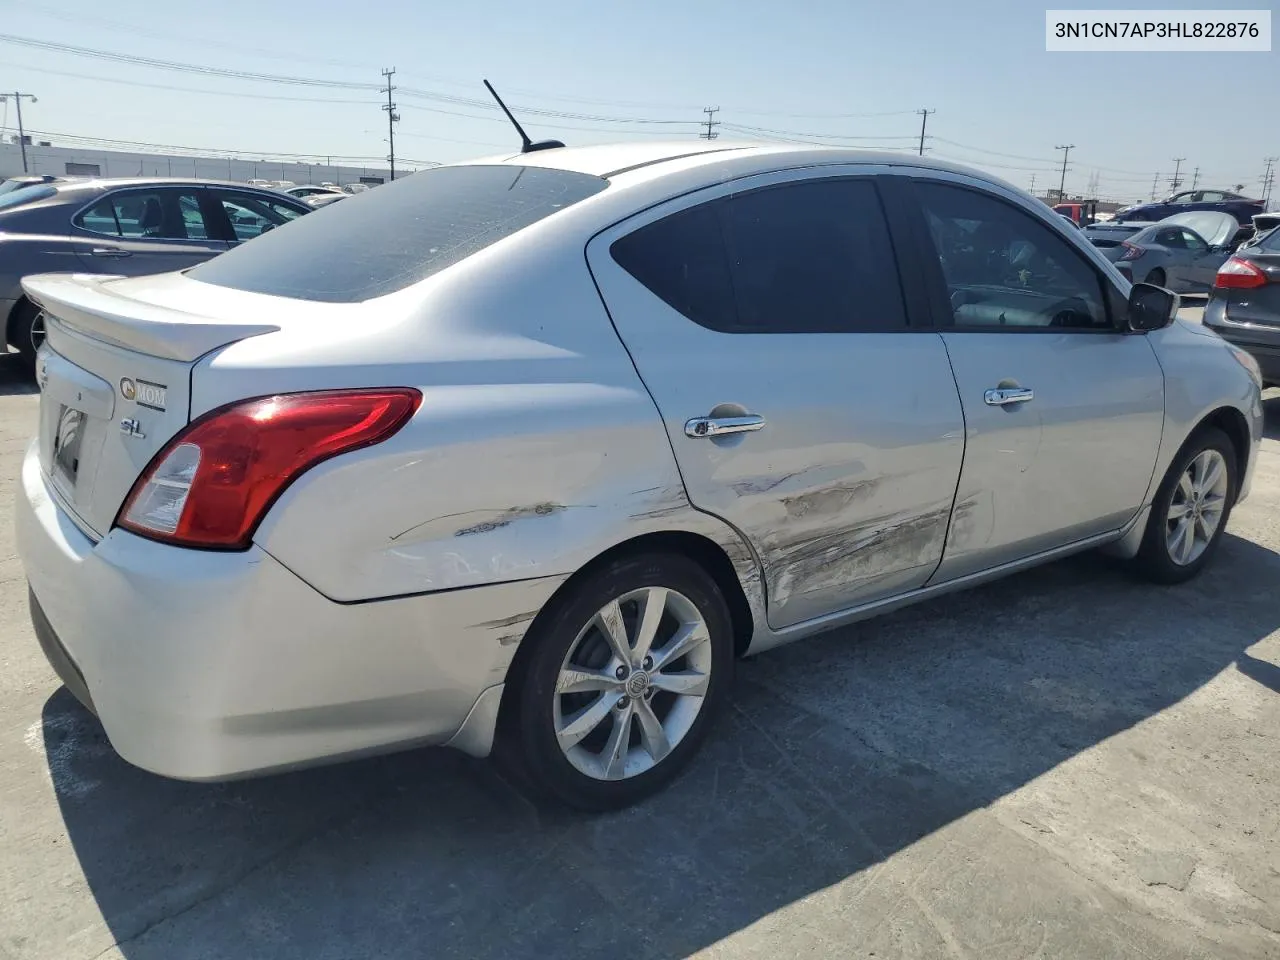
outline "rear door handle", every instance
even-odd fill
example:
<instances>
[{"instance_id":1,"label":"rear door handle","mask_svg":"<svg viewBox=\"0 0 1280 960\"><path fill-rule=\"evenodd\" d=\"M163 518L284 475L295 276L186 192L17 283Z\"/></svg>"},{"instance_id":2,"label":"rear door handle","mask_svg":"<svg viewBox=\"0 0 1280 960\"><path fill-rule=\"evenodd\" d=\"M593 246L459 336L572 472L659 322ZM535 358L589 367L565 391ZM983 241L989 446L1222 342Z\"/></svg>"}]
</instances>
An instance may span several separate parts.
<instances>
[{"instance_id":1,"label":"rear door handle","mask_svg":"<svg viewBox=\"0 0 1280 960\"><path fill-rule=\"evenodd\" d=\"M92 255L97 257L114 258L124 258L132 255L130 251L118 248L106 248L98 247L91 250Z\"/></svg>"},{"instance_id":2,"label":"rear door handle","mask_svg":"<svg viewBox=\"0 0 1280 960\"><path fill-rule=\"evenodd\" d=\"M1032 388L1017 388L994 388L986 390L984 400L987 405L1000 406L1023 403L1030 401L1035 397Z\"/></svg>"},{"instance_id":3,"label":"rear door handle","mask_svg":"<svg viewBox=\"0 0 1280 960\"><path fill-rule=\"evenodd\" d=\"M708 438L732 434L758 431L764 427L765 421L763 417L758 415L744 415L729 417L696 417L688 420L685 425L686 436L693 438Z\"/></svg>"}]
</instances>

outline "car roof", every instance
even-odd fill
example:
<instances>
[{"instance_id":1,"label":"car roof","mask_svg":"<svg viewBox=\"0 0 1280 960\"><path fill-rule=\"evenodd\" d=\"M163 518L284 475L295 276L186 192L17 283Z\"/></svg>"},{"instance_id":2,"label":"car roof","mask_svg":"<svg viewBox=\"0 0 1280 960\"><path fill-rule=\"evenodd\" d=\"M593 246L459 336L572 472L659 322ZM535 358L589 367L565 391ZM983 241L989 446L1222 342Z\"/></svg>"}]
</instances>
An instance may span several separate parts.
<instances>
[{"instance_id":1,"label":"car roof","mask_svg":"<svg viewBox=\"0 0 1280 960\"><path fill-rule=\"evenodd\" d=\"M646 178L659 178L677 168L683 172L703 167L710 181L721 172L742 176L799 166L850 163L911 167L970 176L1017 190L1006 182L982 171L961 165L908 153L782 143L716 141L697 143L685 140L642 143L626 143L545 149L529 153L502 154L465 162L469 164L505 164L566 170L612 179L628 174L636 174Z\"/></svg>"},{"instance_id":2,"label":"car roof","mask_svg":"<svg viewBox=\"0 0 1280 960\"><path fill-rule=\"evenodd\" d=\"M111 178L98 177L64 182L55 182L48 184L57 188L60 193L78 190L101 190L125 187L167 186L210 186L261 191L271 189L236 181L194 178L159 177Z\"/></svg>"}]
</instances>

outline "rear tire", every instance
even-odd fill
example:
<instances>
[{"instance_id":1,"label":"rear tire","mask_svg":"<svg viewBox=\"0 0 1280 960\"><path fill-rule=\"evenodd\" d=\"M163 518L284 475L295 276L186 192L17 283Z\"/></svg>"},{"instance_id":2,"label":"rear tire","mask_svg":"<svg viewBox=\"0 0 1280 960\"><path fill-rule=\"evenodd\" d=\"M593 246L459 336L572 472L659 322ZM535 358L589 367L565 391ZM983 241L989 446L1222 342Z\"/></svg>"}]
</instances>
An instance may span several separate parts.
<instances>
[{"instance_id":1,"label":"rear tire","mask_svg":"<svg viewBox=\"0 0 1280 960\"><path fill-rule=\"evenodd\" d=\"M1143 282L1157 286L1164 287L1166 282L1166 275L1162 268L1156 268L1149 272Z\"/></svg>"},{"instance_id":2,"label":"rear tire","mask_svg":"<svg viewBox=\"0 0 1280 960\"><path fill-rule=\"evenodd\" d=\"M715 581L695 562L678 554L656 553L617 558L584 578L540 614L528 636L503 711L493 758L517 787L534 796L589 812L627 807L665 787L689 763L729 699L734 665L734 650L729 609Z\"/></svg>"},{"instance_id":3,"label":"rear tire","mask_svg":"<svg viewBox=\"0 0 1280 960\"><path fill-rule=\"evenodd\" d=\"M16 348L25 367L34 372L37 352L44 339L44 327L42 311L32 302L23 297L15 306L10 318L7 334L9 343Z\"/></svg>"},{"instance_id":4,"label":"rear tire","mask_svg":"<svg viewBox=\"0 0 1280 960\"><path fill-rule=\"evenodd\" d=\"M1217 428L1205 427L1196 432L1187 442L1172 463L1155 496L1141 547L1135 561L1138 570L1147 578L1157 583L1172 584L1183 582L1199 574L1219 548L1239 487L1236 450L1228 436Z\"/></svg>"}]
</instances>

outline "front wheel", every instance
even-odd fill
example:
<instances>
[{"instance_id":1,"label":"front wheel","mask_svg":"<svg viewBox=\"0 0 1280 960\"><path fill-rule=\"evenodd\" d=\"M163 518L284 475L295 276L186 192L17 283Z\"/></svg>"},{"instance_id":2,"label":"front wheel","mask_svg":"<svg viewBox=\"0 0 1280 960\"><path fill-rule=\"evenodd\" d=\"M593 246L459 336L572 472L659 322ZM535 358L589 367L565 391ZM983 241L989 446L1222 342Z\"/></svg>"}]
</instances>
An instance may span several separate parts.
<instances>
[{"instance_id":1,"label":"front wheel","mask_svg":"<svg viewBox=\"0 0 1280 960\"><path fill-rule=\"evenodd\" d=\"M1209 561L1221 542L1238 489L1236 452L1230 439L1217 428L1203 428L1189 440L1172 464L1155 497L1137 562L1141 572L1156 582L1172 584L1185 581L1197 575Z\"/></svg>"},{"instance_id":2,"label":"front wheel","mask_svg":"<svg viewBox=\"0 0 1280 960\"><path fill-rule=\"evenodd\" d=\"M575 585L542 614L524 643L531 644L505 710L494 759L513 773L516 783L540 795L579 809L595 811L627 807L663 787L691 760L730 693L734 655L729 610L715 581L692 560L672 553L619 558Z\"/></svg>"}]
</instances>

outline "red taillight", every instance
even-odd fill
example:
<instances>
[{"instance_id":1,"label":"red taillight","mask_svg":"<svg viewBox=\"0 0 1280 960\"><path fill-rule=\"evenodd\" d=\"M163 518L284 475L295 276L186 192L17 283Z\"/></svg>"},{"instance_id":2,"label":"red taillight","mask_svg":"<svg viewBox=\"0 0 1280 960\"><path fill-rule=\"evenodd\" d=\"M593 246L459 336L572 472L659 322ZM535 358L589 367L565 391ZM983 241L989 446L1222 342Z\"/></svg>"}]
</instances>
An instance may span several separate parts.
<instances>
[{"instance_id":1,"label":"red taillight","mask_svg":"<svg viewBox=\"0 0 1280 960\"><path fill-rule=\"evenodd\" d=\"M1131 243L1128 241L1123 241L1121 245L1124 251L1118 260L1126 261L1139 259L1145 252L1145 248Z\"/></svg>"},{"instance_id":2,"label":"red taillight","mask_svg":"<svg viewBox=\"0 0 1280 960\"><path fill-rule=\"evenodd\" d=\"M222 549L247 549L253 533L268 508L296 477L325 459L382 441L394 434L416 411L422 399L417 389L397 388L289 394L244 401L209 412L179 433L156 456L136 482L116 519L119 526L140 535L176 545Z\"/></svg>"},{"instance_id":3,"label":"red taillight","mask_svg":"<svg viewBox=\"0 0 1280 960\"><path fill-rule=\"evenodd\" d=\"M1249 289L1264 286L1268 281L1265 273L1252 263L1237 257L1230 257L1218 270L1215 281L1215 287L1223 289Z\"/></svg>"}]
</instances>

